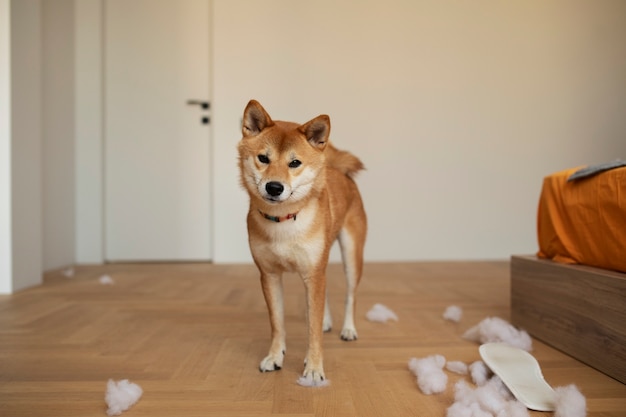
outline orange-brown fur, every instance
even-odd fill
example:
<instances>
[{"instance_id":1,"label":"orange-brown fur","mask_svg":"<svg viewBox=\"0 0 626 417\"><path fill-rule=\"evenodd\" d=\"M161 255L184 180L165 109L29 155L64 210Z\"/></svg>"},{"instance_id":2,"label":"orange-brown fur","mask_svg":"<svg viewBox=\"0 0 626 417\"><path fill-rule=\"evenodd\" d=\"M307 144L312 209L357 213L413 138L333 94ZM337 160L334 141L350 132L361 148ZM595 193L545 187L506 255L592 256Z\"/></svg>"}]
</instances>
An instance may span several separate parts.
<instances>
[{"instance_id":1,"label":"orange-brown fur","mask_svg":"<svg viewBox=\"0 0 626 417\"><path fill-rule=\"evenodd\" d=\"M289 122L274 121L258 102L251 100L245 109L242 129L243 137L238 145L241 180L250 197L250 206L247 220L250 246L253 258L260 272L262 288L269 312L272 332L272 340L268 355L261 362L260 371L271 371L282 367L286 347L282 298L282 272L296 272L301 276L306 288L309 343L303 376L316 383L324 380L322 341L322 330L330 330L331 318L326 303L326 269L330 249L335 239L340 242L347 281L346 311L341 336L343 340L356 340L357 334L354 325L355 291L362 273L363 254L366 232L366 217L361 198L353 177L363 166L360 160L349 152L338 150L329 143L330 123L328 116L321 115L302 125ZM269 220L266 216L282 218L280 222ZM285 217L295 214L295 219Z\"/></svg>"}]
</instances>

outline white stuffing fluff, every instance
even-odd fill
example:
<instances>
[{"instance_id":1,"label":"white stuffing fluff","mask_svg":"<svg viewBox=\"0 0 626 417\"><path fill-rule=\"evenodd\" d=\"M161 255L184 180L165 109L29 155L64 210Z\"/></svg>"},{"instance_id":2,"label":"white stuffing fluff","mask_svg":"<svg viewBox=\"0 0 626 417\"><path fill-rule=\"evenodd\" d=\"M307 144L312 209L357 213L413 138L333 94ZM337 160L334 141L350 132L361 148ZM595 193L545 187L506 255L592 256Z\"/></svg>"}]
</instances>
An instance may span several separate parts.
<instances>
[{"instance_id":1,"label":"white stuffing fluff","mask_svg":"<svg viewBox=\"0 0 626 417\"><path fill-rule=\"evenodd\" d=\"M506 405L504 409L499 412L495 417L528 417L529 413L527 407L519 401L509 401Z\"/></svg>"},{"instance_id":2,"label":"white stuffing fluff","mask_svg":"<svg viewBox=\"0 0 626 417\"><path fill-rule=\"evenodd\" d=\"M480 361L476 361L469 366L469 370L471 378L475 385L482 386L486 384L489 379L491 372L484 362Z\"/></svg>"},{"instance_id":3,"label":"white stuffing fluff","mask_svg":"<svg viewBox=\"0 0 626 417\"><path fill-rule=\"evenodd\" d=\"M99 283L103 285L113 285L114 283L113 279L108 275L102 275L99 279Z\"/></svg>"},{"instance_id":4,"label":"white stuffing fluff","mask_svg":"<svg viewBox=\"0 0 626 417\"><path fill-rule=\"evenodd\" d=\"M447 307L445 311L444 310L443 318L450 321L457 322L457 323L461 320L463 312L461 308L455 305L450 305L452 306Z\"/></svg>"},{"instance_id":5,"label":"white stuffing fluff","mask_svg":"<svg viewBox=\"0 0 626 417\"><path fill-rule=\"evenodd\" d=\"M384 305L377 303L366 313L366 318L371 321L376 322L380 322L384 323L390 320L398 321L398 316L390 309Z\"/></svg>"},{"instance_id":6,"label":"white stuffing fluff","mask_svg":"<svg viewBox=\"0 0 626 417\"><path fill-rule=\"evenodd\" d=\"M569 386L555 388L556 397L555 404L555 412L554 417L586 417L586 399L581 393L575 385L567 385Z\"/></svg>"},{"instance_id":7,"label":"white stuffing fluff","mask_svg":"<svg viewBox=\"0 0 626 417\"><path fill-rule=\"evenodd\" d=\"M450 361L446 363L446 369L452 372L462 375L467 375L468 373L468 367L464 362L458 361Z\"/></svg>"},{"instance_id":8,"label":"white stuffing fluff","mask_svg":"<svg viewBox=\"0 0 626 417\"><path fill-rule=\"evenodd\" d=\"M493 375L491 379L487 382L490 384L499 391L501 395L505 398L510 400L514 399L514 395L512 393L504 383L501 379L501 378L496 375Z\"/></svg>"},{"instance_id":9,"label":"white stuffing fluff","mask_svg":"<svg viewBox=\"0 0 626 417\"><path fill-rule=\"evenodd\" d=\"M529 413L525 406L510 395L499 378L494 377L483 386L473 389L463 380L458 381L455 387L455 402L447 410L447 417L529 417Z\"/></svg>"},{"instance_id":10,"label":"white stuffing fluff","mask_svg":"<svg viewBox=\"0 0 626 417\"><path fill-rule=\"evenodd\" d=\"M469 365L459 361L451 361L446 363L446 359L441 355L434 355L421 359L411 358L407 366L417 377L418 386L423 393L428 395L445 391L448 378L442 368L463 375L469 374L477 388L472 388L463 378L455 384L454 402L447 410L446 417L530 417L529 411L526 406L516 399L500 378L491 371L483 361L476 361ZM488 317L464 333L463 338L479 343L500 342L528 351L532 350L532 341L527 332L517 329L504 320L496 317ZM554 417L586 417L586 399L575 385L555 388L555 408ZM455 321L456 316L454 306L449 306L444 313L444 319Z\"/></svg>"},{"instance_id":11,"label":"white stuffing fluff","mask_svg":"<svg viewBox=\"0 0 626 417\"><path fill-rule=\"evenodd\" d=\"M70 267L62 271L62 273L65 277L69 278L73 278L75 275L75 271L73 267Z\"/></svg>"},{"instance_id":12,"label":"white stuffing fluff","mask_svg":"<svg viewBox=\"0 0 626 417\"><path fill-rule=\"evenodd\" d=\"M105 400L108 407L107 414L109 416L114 416L119 415L124 411L128 410L131 406L137 402L141 396L143 392L142 388L138 385L130 382L126 379L116 382L111 379L109 379L105 396Z\"/></svg>"},{"instance_id":13,"label":"white stuffing fluff","mask_svg":"<svg viewBox=\"0 0 626 417\"><path fill-rule=\"evenodd\" d=\"M483 385L473 389L463 380L459 380L455 386L455 402L448 408L446 417L529 417L529 412L525 405L515 399L499 377L494 376ZM586 400L575 385L555 388L556 396L554 417L586 417Z\"/></svg>"},{"instance_id":14,"label":"white stuffing fluff","mask_svg":"<svg viewBox=\"0 0 626 417\"><path fill-rule=\"evenodd\" d=\"M446 362L445 358L441 355L433 355L428 357L419 359L415 358L411 358L408 364L409 369L417 376L417 383L420 389L423 393L428 395L445 391L447 384L448 376L443 372L443 368Z\"/></svg>"},{"instance_id":15,"label":"white stuffing fluff","mask_svg":"<svg viewBox=\"0 0 626 417\"><path fill-rule=\"evenodd\" d=\"M328 379L324 379L320 381L315 381L310 375L306 377L305 376L301 376L297 381L298 384L305 387L324 387L330 385L330 381Z\"/></svg>"},{"instance_id":16,"label":"white stuffing fluff","mask_svg":"<svg viewBox=\"0 0 626 417\"><path fill-rule=\"evenodd\" d=\"M526 331L517 329L505 320L497 317L488 317L475 326L467 330L463 336L465 339L482 344L492 342L502 342L527 351L532 351L532 341L529 335Z\"/></svg>"}]
</instances>

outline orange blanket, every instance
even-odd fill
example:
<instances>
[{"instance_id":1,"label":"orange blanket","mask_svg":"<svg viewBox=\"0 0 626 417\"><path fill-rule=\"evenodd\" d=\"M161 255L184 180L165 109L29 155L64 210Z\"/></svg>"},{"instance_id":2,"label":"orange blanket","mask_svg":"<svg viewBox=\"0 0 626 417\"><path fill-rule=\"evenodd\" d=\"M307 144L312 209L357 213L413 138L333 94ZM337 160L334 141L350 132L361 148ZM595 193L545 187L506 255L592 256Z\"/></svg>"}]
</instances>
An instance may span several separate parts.
<instances>
[{"instance_id":1,"label":"orange blanket","mask_svg":"<svg viewBox=\"0 0 626 417\"><path fill-rule=\"evenodd\" d=\"M538 237L539 249L537 256L564 263L575 263L626 272L626 166L607 171L582 180L567 182L568 177L580 168L575 168L555 173L544 178L538 210Z\"/></svg>"}]
</instances>

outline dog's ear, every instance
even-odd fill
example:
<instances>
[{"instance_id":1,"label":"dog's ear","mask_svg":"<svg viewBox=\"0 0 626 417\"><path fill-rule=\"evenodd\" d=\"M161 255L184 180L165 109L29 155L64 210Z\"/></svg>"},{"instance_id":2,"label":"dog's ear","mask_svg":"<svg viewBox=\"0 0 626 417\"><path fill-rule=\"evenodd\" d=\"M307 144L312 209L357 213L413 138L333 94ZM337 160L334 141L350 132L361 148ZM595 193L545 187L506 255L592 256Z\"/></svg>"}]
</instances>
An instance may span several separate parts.
<instances>
[{"instance_id":1,"label":"dog's ear","mask_svg":"<svg viewBox=\"0 0 626 417\"><path fill-rule=\"evenodd\" d=\"M330 132L330 118L326 115L321 115L298 127L298 130L303 133L310 144L318 149L323 150L327 144Z\"/></svg>"},{"instance_id":2,"label":"dog's ear","mask_svg":"<svg viewBox=\"0 0 626 417\"><path fill-rule=\"evenodd\" d=\"M255 100L250 100L245 109L244 112L242 127L242 133L244 137L253 136L258 134L266 128L274 125L274 123L269 115L261 105L260 103Z\"/></svg>"}]
</instances>

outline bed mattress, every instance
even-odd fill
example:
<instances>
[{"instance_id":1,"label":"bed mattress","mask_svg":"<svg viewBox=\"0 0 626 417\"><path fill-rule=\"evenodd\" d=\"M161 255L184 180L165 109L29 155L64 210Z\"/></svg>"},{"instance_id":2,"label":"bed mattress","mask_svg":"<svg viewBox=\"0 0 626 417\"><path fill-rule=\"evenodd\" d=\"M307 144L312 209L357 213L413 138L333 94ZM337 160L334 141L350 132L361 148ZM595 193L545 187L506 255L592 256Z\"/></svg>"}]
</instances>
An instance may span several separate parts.
<instances>
[{"instance_id":1,"label":"bed mattress","mask_svg":"<svg viewBox=\"0 0 626 417\"><path fill-rule=\"evenodd\" d=\"M550 259L560 263L579 264L626 272L626 167L619 167L573 181L567 181L579 168L569 169L552 174L544 178L538 209L538 219L537 224L539 249L537 256L541 258Z\"/></svg>"}]
</instances>

